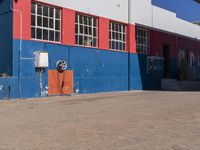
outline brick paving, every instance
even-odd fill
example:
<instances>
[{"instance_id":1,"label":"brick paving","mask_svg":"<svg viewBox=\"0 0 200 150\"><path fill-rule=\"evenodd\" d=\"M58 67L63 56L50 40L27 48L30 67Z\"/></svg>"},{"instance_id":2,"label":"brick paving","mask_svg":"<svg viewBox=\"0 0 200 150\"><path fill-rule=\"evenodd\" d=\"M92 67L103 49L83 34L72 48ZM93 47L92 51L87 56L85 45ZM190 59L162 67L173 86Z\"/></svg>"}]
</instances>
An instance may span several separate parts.
<instances>
[{"instance_id":1,"label":"brick paving","mask_svg":"<svg viewBox=\"0 0 200 150\"><path fill-rule=\"evenodd\" d=\"M69 97L52 97L41 99L22 100L12 101L4 101L0 102L0 150L200 150L200 92L123 92L121 93L104 93L92 95L81 95Z\"/></svg>"}]
</instances>

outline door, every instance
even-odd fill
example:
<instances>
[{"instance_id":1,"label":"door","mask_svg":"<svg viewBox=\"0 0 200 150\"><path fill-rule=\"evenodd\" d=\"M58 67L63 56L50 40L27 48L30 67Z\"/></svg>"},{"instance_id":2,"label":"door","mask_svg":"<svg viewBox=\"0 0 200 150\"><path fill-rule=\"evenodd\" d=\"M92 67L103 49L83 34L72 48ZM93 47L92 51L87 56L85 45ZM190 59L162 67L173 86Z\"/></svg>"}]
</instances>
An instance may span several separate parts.
<instances>
[{"instance_id":1,"label":"door","mask_svg":"<svg viewBox=\"0 0 200 150\"><path fill-rule=\"evenodd\" d=\"M163 77L165 78L169 78L169 70L170 56L170 49L168 45L164 45L163 47L163 51L164 65L164 72Z\"/></svg>"}]
</instances>

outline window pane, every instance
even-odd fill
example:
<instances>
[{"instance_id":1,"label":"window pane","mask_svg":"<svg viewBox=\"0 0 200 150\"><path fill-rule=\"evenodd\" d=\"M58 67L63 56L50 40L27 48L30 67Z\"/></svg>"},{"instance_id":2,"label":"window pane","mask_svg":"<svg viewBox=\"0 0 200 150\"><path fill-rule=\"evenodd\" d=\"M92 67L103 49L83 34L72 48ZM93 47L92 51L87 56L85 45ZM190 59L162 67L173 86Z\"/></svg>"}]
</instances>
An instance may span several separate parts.
<instances>
[{"instance_id":1,"label":"window pane","mask_svg":"<svg viewBox=\"0 0 200 150\"><path fill-rule=\"evenodd\" d=\"M110 23L110 29L109 33L110 31L109 35L110 41L113 41L111 45L110 43L110 49L119 50L125 50L126 39L125 36L126 36L125 25L119 23L111 22Z\"/></svg>"},{"instance_id":2,"label":"window pane","mask_svg":"<svg viewBox=\"0 0 200 150\"><path fill-rule=\"evenodd\" d=\"M43 6L43 16L48 16L48 7L47 6Z\"/></svg>"},{"instance_id":3,"label":"window pane","mask_svg":"<svg viewBox=\"0 0 200 150\"><path fill-rule=\"evenodd\" d=\"M37 8L37 13L38 15L42 15L42 6L40 5L37 6L38 10Z\"/></svg>"},{"instance_id":4,"label":"window pane","mask_svg":"<svg viewBox=\"0 0 200 150\"><path fill-rule=\"evenodd\" d=\"M56 9L56 18L59 19L60 19L60 10Z\"/></svg>"},{"instance_id":5,"label":"window pane","mask_svg":"<svg viewBox=\"0 0 200 150\"><path fill-rule=\"evenodd\" d=\"M49 28L53 28L52 29L54 28L54 24L53 19L49 19Z\"/></svg>"},{"instance_id":6,"label":"window pane","mask_svg":"<svg viewBox=\"0 0 200 150\"><path fill-rule=\"evenodd\" d=\"M48 40L48 30L43 30L43 40Z\"/></svg>"},{"instance_id":7,"label":"window pane","mask_svg":"<svg viewBox=\"0 0 200 150\"><path fill-rule=\"evenodd\" d=\"M80 44L77 42L79 42L79 38L77 34L75 37L76 38L75 41L76 44Z\"/></svg>"},{"instance_id":8,"label":"window pane","mask_svg":"<svg viewBox=\"0 0 200 150\"><path fill-rule=\"evenodd\" d=\"M48 27L48 18L43 18L43 27L49 28Z\"/></svg>"},{"instance_id":9,"label":"window pane","mask_svg":"<svg viewBox=\"0 0 200 150\"><path fill-rule=\"evenodd\" d=\"M34 26L35 26L35 15L31 15L31 25Z\"/></svg>"},{"instance_id":10,"label":"window pane","mask_svg":"<svg viewBox=\"0 0 200 150\"><path fill-rule=\"evenodd\" d=\"M35 14L36 5L33 3L31 5L31 13Z\"/></svg>"},{"instance_id":11,"label":"window pane","mask_svg":"<svg viewBox=\"0 0 200 150\"><path fill-rule=\"evenodd\" d=\"M49 8L49 16L53 18L54 16L54 9L53 8Z\"/></svg>"},{"instance_id":12,"label":"window pane","mask_svg":"<svg viewBox=\"0 0 200 150\"><path fill-rule=\"evenodd\" d=\"M76 23L75 28L75 32L77 35L78 31L78 25Z\"/></svg>"},{"instance_id":13,"label":"window pane","mask_svg":"<svg viewBox=\"0 0 200 150\"><path fill-rule=\"evenodd\" d=\"M79 44L82 45L83 45L83 36L79 36Z\"/></svg>"},{"instance_id":14,"label":"window pane","mask_svg":"<svg viewBox=\"0 0 200 150\"><path fill-rule=\"evenodd\" d=\"M54 41L59 42L61 39L61 25L60 10L55 8L40 4L33 2L31 6L31 13L32 11L31 20L31 37L36 39ZM32 14L35 13L35 15ZM36 10L37 7L37 12ZM57 18L54 18L55 17Z\"/></svg>"},{"instance_id":15,"label":"window pane","mask_svg":"<svg viewBox=\"0 0 200 150\"><path fill-rule=\"evenodd\" d=\"M148 54L149 52L149 46L150 42L149 35L149 31L145 29L141 28L137 28L136 31L137 29L136 35L137 49L138 53L143 53Z\"/></svg>"},{"instance_id":16,"label":"window pane","mask_svg":"<svg viewBox=\"0 0 200 150\"><path fill-rule=\"evenodd\" d=\"M97 45L97 29L94 25L93 21L96 20L93 17L79 14L76 14L76 20L75 31L77 35L76 36L76 44L81 45L96 47Z\"/></svg>"},{"instance_id":17,"label":"window pane","mask_svg":"<svg viewBox=\"0 0 200 150\"><path fill-rule=\"evenodd\" d=\"M55 22L55 28L56 30L60 30L60 22L61 21L57 20Z\"/></svg>"},{"instance_id":18,"label":"window pane","mask_svg":"<svg viewBox=\"0 0 200 150\"><path fill-rule=\"evenodd\" d=\"M49 39L50 41L54 41L54 31L51 31L50 29L49 34Z\"/></svg>"},{"instance_id":19,"label":"window pane","mask_svg":"<svg viewBox=\"0 0 200 150\"><path fill-rule=\"evenodd\" d=\"M37 26L42 26L42 17L38 16L37 19Z\"/></svg>"},{"instance_id":20,"label":"window pane","mask_svg":"<svg viewBox=\"0 0 200 150\"><path fill-rule=\"evenodd\" d=\"M32 27L31 30L31 37L34 38L35 38L35 28Z\"/></svg>"},{"instance_id":21,"label":"window pane","mask_svg":"<svg viewBox=\"0 0 200 150\"><path fill-rule=\"evenodd\" d=\"M55 40L56 42L60 41L60 32L55 32Z\"/></svg>"},{"instance_id":22,"label":"window pane","mask_svg":"<svg viewBox=\"0 0 200 150\"><path fill-rule=\"evenodd\" d=\"M37 32L37 39L42 39L42 29L38 28L36 34Z\"/></svg>"}]
</instances>

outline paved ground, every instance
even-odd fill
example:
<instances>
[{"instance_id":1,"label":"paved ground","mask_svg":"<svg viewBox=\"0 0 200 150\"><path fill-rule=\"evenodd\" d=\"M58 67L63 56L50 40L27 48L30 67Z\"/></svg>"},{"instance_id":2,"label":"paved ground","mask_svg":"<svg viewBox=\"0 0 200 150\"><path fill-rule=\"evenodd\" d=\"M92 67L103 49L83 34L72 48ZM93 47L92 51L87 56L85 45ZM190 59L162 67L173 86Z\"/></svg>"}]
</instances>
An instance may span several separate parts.
<instances>
[{"instance_id":1,"label":"paved ground","mask_svg":"<svg viewBox=\"0 0 200 150\"><path fill-rule=\"evenodd\" d=\"M71 97L53 97L46 99L35 99L23 101L16 101L12 102L6 101L0 102L0 150L200 150L200 93L182 92L126 92L124 93L112 93L92 95L82 95Z\"/></svg>"}]
</instances>

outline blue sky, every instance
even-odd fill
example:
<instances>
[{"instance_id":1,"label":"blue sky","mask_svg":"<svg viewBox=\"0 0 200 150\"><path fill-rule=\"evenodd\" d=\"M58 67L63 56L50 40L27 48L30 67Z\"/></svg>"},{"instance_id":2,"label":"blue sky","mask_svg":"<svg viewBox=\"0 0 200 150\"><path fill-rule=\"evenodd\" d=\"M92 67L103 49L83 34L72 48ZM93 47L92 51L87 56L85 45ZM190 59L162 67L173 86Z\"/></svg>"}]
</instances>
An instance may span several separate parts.
<instances>
[{"instance_id":1,"label":"blue sky","mask_svg":"<svg viewBox=\"0 0 200 150\"><path fill-rule=\"evenodd\" d=\"M188 21L200 21L200 4L197 3L192 0L152 0L152 3L157 6L164 8L171 11L176 12L178 17Z\"/></svg>"}]
</instances>

